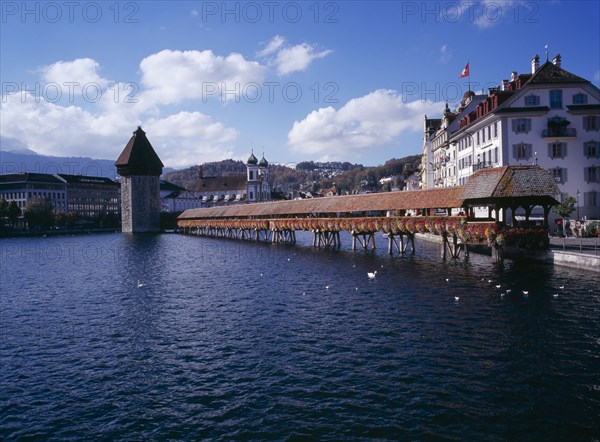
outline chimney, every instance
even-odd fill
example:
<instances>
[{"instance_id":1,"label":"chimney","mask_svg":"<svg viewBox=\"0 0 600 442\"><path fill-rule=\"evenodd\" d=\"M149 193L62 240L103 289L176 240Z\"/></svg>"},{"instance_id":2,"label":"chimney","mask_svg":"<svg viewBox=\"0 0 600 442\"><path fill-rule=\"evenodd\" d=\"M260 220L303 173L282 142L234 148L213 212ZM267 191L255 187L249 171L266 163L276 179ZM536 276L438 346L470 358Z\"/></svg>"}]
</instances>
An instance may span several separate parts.
<instances>
[{"instance_id":1,"label":"chimney","mask_svg":"<svg viewBox=\"0 0 600 442\"><path fill-rule=\"evenodd\" d=\"M513 71L511 74L511 82L516 80L518 75L516 71Z\"/></svg>"},{"instance_id":2,"label":"chimney","mask_svg":"<svg viewBox=\"0 0 600 442\"><path fill-rule=\"evenodd\" d=\"M504 91L508 91L509 85L509 80L505 79L503 79L502 82L502 86L501 90Z\"/></svg>"},{"instance_id":3,"label":"chimney","mask_svg":"<svg viewBox=\"0 0 600 442\"><path fill-rule=\"evenodd\" d=\"M539 55L536 54L533 58L531 62L532 74L535 74L539 67L539 63L540 59Z\"/></svg>"},{"instance_id":4,"label":"chimney","mask_svg":"<svg viewBox=\"0 0 600 442\"><path fill-rule=\"evenodd\" d=\"M558 54L557 55L553 57L553 64L558 67L560 68L561 66L561 56L562 55Z\"/></svg>"}]
</instances>

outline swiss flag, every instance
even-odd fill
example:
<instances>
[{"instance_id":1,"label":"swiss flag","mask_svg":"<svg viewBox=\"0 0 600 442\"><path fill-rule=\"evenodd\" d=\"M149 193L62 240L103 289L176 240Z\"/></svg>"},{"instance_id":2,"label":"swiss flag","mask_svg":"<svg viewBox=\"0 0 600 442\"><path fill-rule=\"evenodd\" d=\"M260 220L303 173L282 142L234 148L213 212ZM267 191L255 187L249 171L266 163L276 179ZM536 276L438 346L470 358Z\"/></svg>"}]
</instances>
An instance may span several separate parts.
<instances>
[{"instance_id":1,"label":"swiss flag","mask_svg":"<svg viewBox=\"0 0 600 442\"><path fill-rule=\"evenodd\" d=\"M469 69L469 63L467 63L460 75L459 78L461 78L465 77L470 76Z\"/></svg>"}]
</instances>

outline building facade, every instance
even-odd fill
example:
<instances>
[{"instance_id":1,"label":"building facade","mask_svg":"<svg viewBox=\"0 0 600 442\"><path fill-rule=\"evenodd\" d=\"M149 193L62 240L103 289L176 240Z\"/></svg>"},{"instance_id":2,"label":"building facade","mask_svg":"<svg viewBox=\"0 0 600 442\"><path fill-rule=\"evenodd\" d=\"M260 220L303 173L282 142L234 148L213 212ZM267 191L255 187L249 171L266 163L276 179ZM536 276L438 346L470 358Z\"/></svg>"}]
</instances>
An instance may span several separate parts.
<instances>
[{"instance_id":1,"label":"building facade","mask_svg":"<svg viewBox=\"0 0 600 442\"><path fill-rule=\"evenodd\" d=\"M81 218L95 218L106 215L116 215L120 214L119 184L109 178L79 175L59 174L48 174L24 172L16 174L0 175L0 197L8 202L15 201L18 207L23 211L27 208L28 203L34 199L48 200L52 205L54 212L75 213Z\"/></svg>"},{"instance_id":2,"label":"building facade","mask_svg":"<svg viewBox=\"0 0 600 442\"><path fill-rule=\"evenodd\" d=\"M182 187L166 181L162 180L160 182L160 191L161 211L166 212L181 212L188 209L198 208L202 207L202 201L197 194Z\"/></svg>"},{"instance_id":3,"label":"building facade","mask_svg":"<svg viewBox=\"0 0 600 442\"><path fill-rule=\"evenodd\" d=\"M79 175L59 174L55 175L65 182L66 188L66 208L65 212L77 213L80 217L87 218L96 218L107 215L118 215L120 212L120 193L119 184L109 178Z\"/></svg>"},{"instance_id":4,"label":"building facade","mask_svg":"<svg viewBox=\"0 0 600 442\"><path fill-rule=\"evenodd\" d=\"M39 173L23 172L23 173L0 175L0 199L4 199L8 202L14 201L23 212L31 200L35 199L48 200L51 202L55 212L63 211L67 212L67 189L66 182L57 175Z\"/></svg>"},{"instance_id":5,"label":"building facade","mask_svg":"<svg viewBox=\"0 0 600 442\"><path fill-rule=\"evenodd\" d=\"M444 121L448 108L441 120L426 120L421 177L423 188L463 185L474 172L482 168L512 165L538 165L547 169L552 173L559 187L562 197L571 196L577 199L578 217L583 218L600 218L600 90L590 82L563 69L560 54L540 65L540 58L536 55L531 61L531 73L521 74L512 71L510 80L503 80L500 87L491 89L484 95L472 95L449 117L452 121L445 127Z\"/></svg>"},{"instance_id":6,"label":"building facade","mask_svg":"<svg viewBox=\"0 0 600 442\"><path fill-rule=\"evenodd\" d=\"M269 180L269 164L263 155L260 162L252 152L246 163L246 174L242 175L210 176L204 176L201 167L198 178L190 190L201 200L203 207L207 207L219 205L225 205L271 201L271 186Z\"/></svg>"}]
</instances>

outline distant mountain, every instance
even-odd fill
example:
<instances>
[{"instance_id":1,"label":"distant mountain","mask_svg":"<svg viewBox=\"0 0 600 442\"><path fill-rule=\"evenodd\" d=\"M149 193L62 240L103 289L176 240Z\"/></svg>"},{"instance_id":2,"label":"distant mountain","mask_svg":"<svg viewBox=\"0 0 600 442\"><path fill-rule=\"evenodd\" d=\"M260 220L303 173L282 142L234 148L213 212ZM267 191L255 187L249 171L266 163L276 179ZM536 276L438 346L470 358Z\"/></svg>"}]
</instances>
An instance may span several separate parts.
<instances>
[{"instance_id":1,"label":"distant mountain","mask_svg":"<svg viewBox=\"0 0 600 442\"><path fill-rule=\"evenodd\" d=\"M18 153L6 151L3 149L0 153L0 174L7 174L25 172L46 173L53 174L60 173L93 176L100 176L115 179L117 175L113 160L108 160L94 159L86 157L63 157L47 156L28 153Z\"/></svg>"},{"instance_id":2,"label":"distant mountain","mask_svg":"<svg viewBox=\"0 0 600 442\"><path fill-rule=\"evenodd\" d=\"M269 167L270 180L274 191L282 195L294 196L301 192L315 192L335 186L341 193L351 193L388 190L392 187L401 188L406 178L418 170L421 158L418 154L400 159L391 159L381 166L371 167L345 162L314 162L310 161L297 164L296 169L280 165L273 165ZM163 179L186 188L191 188L202 172L203 177L212 176L222 176L236 174L246 174L246 165L243 161L226 160L208 163L166 173ZM379 180L386 177L393 178L392 182L387 186L382 185Z\"/></svg>"},{"instance_id":3,"label":"distant mountain","mask_svg":"<svg viewBox=\"0 0 600 442\"><path fill-rule=\"evenodd\" d=\"M10 138L0 137L0 174L8 174L24 172L46 173L53 174L59 173L92 176L99 176L114 179L118 176L114 164L115 160L97 159L86 157L64 157L39 155L30 149L24 144L18 140ZM172 168L164 168L162 173L167 173L173 170Z\"/></svg>"},{"instance_id":4,"label":"distant mountain","mask_svg":"<svg viewBox=\"0 0 600 442\"><path fill-rule=\"evenodd\" d=\"M28 148L29 147L19 140L14 138L0 136L0 152L8 152L24 154L29 154L36 155L36 152Z\"/></svg>"}]
</instances>

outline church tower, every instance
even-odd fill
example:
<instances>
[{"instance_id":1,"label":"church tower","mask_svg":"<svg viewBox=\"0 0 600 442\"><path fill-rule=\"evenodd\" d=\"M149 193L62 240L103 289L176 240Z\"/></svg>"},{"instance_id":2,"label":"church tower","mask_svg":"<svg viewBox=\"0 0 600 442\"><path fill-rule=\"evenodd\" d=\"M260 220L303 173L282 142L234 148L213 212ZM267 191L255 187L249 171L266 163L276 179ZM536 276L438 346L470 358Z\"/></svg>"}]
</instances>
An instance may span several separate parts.
<instances>
[{"instance_id":1,"label":"church tower","mask_svg":"<svg viewBox=\"0 0 600 442\"><path fill-rule=\"evenodd\" d=\"M252 152L250 156L247 161L247 201L251 203L254 202L260 201L260 188L259 171L258 160Z\"/></svg>"},{"instance_id":2,"label":"church tower","mask_svg":"<svg viewBox=\"0 0 600 442\"><path fill-rule=\"evenodd\" d=\"M269 165L263 154L262 157L258 164L259 169L260 183L260 201L267 201L271 200L271 195L269 181L269 168L268 170Z\"/></svg>"},{"instance_id":3,"label":"church tower","mask_svg":"<svg viewBox=\"0 0 600 442\"><path fill-rule=\"evenodd\" d=\"M115 163L118 173L121 177L121 207L122 231L126 233L145 232L160 232L160 176L162 172L163 164L150 143L141 127L138 127Z\"/></svg>"}]
</instances>

